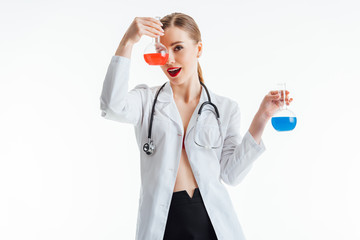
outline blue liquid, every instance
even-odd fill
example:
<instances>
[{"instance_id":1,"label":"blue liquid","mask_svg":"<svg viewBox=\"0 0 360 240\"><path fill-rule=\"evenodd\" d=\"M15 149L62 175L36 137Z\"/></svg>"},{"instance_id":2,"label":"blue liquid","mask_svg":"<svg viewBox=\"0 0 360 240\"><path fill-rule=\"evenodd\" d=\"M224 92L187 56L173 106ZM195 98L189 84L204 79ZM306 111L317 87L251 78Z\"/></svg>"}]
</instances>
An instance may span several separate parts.
<instances>
[{"instance_id":1,"label":"blue liquid","mask_svg":"<svg viewBox=\"0 0 360 240\"><path fill-rule=\"evenodd\" d=\"M271 122L273 127L278 131L289 131L294 129L296 125L297 121L297 118L295 117L272 117Z\"/></svg>"}]
</instances>

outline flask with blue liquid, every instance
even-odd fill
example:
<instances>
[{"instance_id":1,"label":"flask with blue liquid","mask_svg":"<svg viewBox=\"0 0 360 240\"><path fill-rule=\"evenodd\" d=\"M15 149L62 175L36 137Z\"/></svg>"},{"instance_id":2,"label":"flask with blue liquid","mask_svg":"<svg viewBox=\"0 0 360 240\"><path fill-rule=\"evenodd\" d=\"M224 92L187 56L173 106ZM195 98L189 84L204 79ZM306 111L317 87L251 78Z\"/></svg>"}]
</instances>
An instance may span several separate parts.
<instances>
[{"instance_id":1,"label":"flask with blue liquid","mask_svg":"<svg viewBox=\"0 0 360 240\"><path fill-rule=\"evenodd\" d=\"M281 101L279 110L275 113L271 119L272 127L273 125L274 129L281 132L286 131L290 131L294 129L297 123L297 119L294 113L290 110L286 104L285 97L286 99L286 84L284 83L279 83L278 86L278 90L280 94L280 97Z\"/></svg>"}]
</instances>

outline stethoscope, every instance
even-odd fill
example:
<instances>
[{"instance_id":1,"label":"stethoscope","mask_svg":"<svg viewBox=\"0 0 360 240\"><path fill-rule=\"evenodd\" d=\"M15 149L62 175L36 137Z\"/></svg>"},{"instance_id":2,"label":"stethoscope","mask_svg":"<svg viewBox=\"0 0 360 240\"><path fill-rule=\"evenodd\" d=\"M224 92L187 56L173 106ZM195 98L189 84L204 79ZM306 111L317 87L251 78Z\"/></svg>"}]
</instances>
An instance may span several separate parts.
<instances>
[{"instance_id":1,"label":"stethoscope","mask_svg":"<svg viewBox=\"0 0 360 240\"><path fill-rule=\"evenodd\" d=\"M157 92L156 94L152 108L150 120L150 124L148 132L148 142L144 144L143 149L146 154L149 155L153 154L155 150L155 144L154 144L152 139L151 138L152 125L154 112L155 108L155 103L156 105L157 98L160 92L166 84L168 82L165 82L160 88ZM198 119L201 114L203 107L207 104L211 105L215 110L215 111L219 126L220 126L220 122L219 120L220 116L217 108L216 105L211 102L211 98L209 93L204 83L202 83L199 79L200 84L205 88L207 94L208 100L203 103L202 104L199 109L198 114ZM222 135L221 133L221 137L222 139ZM213 147L216 148L218 147Z\"/></svg>"}]
</instances>

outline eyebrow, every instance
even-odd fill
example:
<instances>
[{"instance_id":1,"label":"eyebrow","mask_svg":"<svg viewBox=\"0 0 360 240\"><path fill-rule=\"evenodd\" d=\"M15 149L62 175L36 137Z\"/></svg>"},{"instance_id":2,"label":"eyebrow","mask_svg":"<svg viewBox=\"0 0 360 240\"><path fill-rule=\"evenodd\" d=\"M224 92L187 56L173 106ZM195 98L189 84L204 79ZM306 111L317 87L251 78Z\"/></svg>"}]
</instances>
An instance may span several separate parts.
<instances>
[{"instance_id":1,"label":"eyebrow","mask_svg":"<svg viewBox=\"0 0 360 240\"><path fill-rule=\"evenodd\" d=\"M169 46L172 46L178 43L184 43L181 41L177 41L173 43Z\"/></svg>"}]
</instances>

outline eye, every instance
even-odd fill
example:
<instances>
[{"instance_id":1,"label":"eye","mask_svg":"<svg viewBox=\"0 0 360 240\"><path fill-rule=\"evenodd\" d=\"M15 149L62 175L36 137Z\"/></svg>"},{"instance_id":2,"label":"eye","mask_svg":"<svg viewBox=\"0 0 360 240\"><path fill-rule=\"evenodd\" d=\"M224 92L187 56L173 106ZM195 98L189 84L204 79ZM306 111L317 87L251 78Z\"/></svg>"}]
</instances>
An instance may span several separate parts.
<instances>
[{"instance_id":1,"label":"eye","mask_svg":"<svg viewBox=\"0 0 360 240\"><path fill-rule=\"evenodd\" d=\"M179 45L174 48L175 50L176 51L181 50L183 47Z\"/></svg>"}]
</instances>

